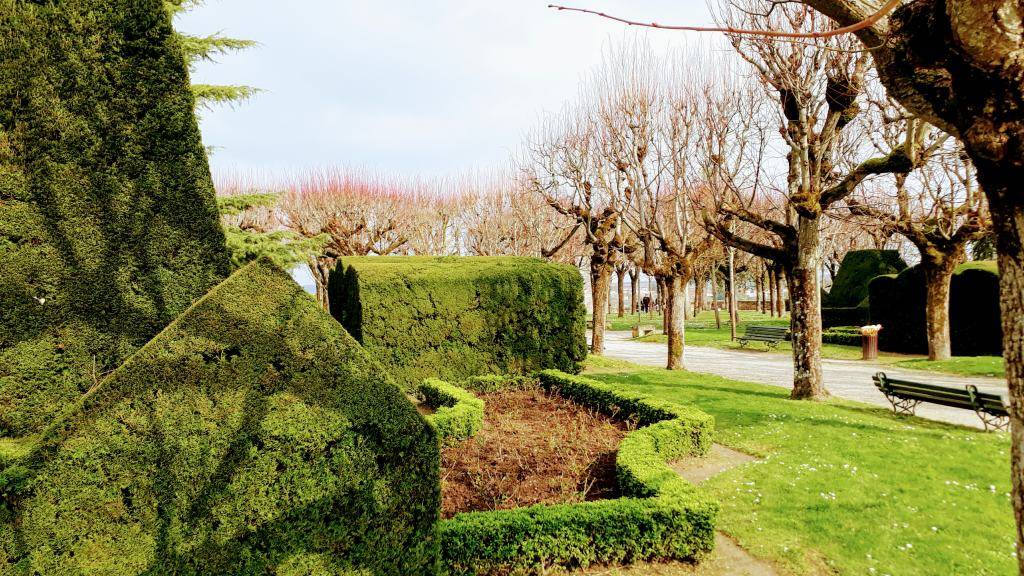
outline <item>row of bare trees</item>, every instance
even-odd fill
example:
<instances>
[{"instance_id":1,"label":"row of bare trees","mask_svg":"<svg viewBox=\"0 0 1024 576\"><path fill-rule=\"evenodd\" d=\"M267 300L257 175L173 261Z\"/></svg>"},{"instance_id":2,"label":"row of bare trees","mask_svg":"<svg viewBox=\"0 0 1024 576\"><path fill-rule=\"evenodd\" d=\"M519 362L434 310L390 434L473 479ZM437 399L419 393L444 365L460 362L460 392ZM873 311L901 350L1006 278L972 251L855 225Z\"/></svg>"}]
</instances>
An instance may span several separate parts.
<instances>
[{"instance_id":1,"label":"row of bare trees","mask_svg":"<svg viewBox=\"0 0 1024 576\"><path fill-rule=\"evenodd\" d=\"M927 318L930 358L949 358L949 285L954 268L966 259L968 244L993 233L987 205L975 182L974 169L961 144L884 95L868 51L859 50L854 37L814 36L834 26L826 17L795 4L774 4L769 11L761 0L737 0L723 5L716 17L729 28L785 30L810 35L799 43L752 35L730 37L731 56L706 50L660 56L639 43L614 50L586 83L579 99L560 113L546 117L528 139L520 165L529 188L560 217L576 223L567 238L579 235L588 256L594 310L593 354L602 352L611 276L634 267L655 278L664 297L669 369L683 368L687 287L693 280L701 289L718 267L727 286L736 286L737 251L756 257L750 266L765 270L754 282L777 290L783 278L788 288L794 356L793 398L819 399L828 396L821 374L821 301L823 269L834 274L843 253L852 248L887 246L895 235L918 249L927 280ZM735 330L735 297L727 298Z\"/></svg>"}]
</instances>

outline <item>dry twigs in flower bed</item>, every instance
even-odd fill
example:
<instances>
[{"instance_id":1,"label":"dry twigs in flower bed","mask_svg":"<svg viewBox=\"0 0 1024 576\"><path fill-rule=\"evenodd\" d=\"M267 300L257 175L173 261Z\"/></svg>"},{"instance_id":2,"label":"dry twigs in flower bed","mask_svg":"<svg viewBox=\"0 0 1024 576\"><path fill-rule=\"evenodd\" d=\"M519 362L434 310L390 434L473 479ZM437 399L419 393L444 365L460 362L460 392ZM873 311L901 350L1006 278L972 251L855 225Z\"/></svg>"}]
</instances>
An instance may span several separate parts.
<instances>
[{"instance_id":1,"label":"dry twigs in flower bed","mask_svg":"<svg viewBox=\"0 0 1024 576\"><path fill-rule=\"evenodd\" d=\"M442 514L446 519L462 512L518 508L536 504L568 503L618 497L615 473L615 454L621 441L629 429L629 425L535 387L522 390L505 390L482 395L485 405L484 428L472 438L448 445L442 451Z\"/></svg>"}]
</instances>

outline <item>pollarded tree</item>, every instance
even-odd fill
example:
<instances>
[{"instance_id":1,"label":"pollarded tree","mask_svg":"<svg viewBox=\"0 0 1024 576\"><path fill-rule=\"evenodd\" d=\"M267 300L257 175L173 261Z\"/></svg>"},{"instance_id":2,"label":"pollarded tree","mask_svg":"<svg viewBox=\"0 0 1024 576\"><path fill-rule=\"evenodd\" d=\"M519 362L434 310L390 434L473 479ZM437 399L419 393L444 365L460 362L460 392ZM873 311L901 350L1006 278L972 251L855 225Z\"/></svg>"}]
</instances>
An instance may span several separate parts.
<instances>
[{"instance_id":1,"label":"pollarded tree","mask_svg":"<svg viewBox=\"0 0 1024 576\"><path fill-rule=\"evenodd\" d=\"M592 354L603 354L604 331L606 327L611 278L615 265L622 256L628 234L621 220L621 209L616 192L610 188L607 170L601 161L596 122L581 107L547 120L527 143L523 168L523 176L530 192L539 196L557 213L573 222L573 226L562 242L568 242L580 232L589 253L590 284L593 308Z\"/></svg>"},{"instance_id":2,"label":"pollarded tree","mask_svg":"<svg viewBox=\"0 0 1024 576\"><path fill-rule=\"evenodd\" d=\"M1024 193L1020 192L1024 176L1024 89L1021 82L1020 54L1024 51L1024 36L1021 32L1021 0L919 0L904 3L897 0L801 0L844 25L857 26L856 34L872 51L880 76L891 95L911 112L960 138L977 170L979 182L987 197L996 233L999 261L1005 363L1011 401L1013 503L1018 527L1017 559L1024 575Z\"/></svg>"},{"instance_id":3,"label":"pollarded tree","mask_svg":"<svg viewBox=\"0 0 1024 576\"><path fill-rule=\"evenodd\" d=\"M767 37L732 35L731 40L738 54L751 64L768 94L773 97L780 121L780 133L788 150L784 221L766 218L745 208L741 202L722 202L721 211L779 237L774 247L737 236L720 223L712 229L725 243L783 264L790 293L794 360L793 399L815 399L827 396L821 373L820 269L822 264L820 229L822 216L829 207L850 195L866 179L874 175L907 172L913 168L920 143L912 140L882 155L851 163L852 153L857 151L846 131L863 113L859 100L864 89L869 62L866 53L853 51L851 42L830 37L815 37L799 43L783 43ZM722 15L728 27L787 30L803 33L821 33L831 28L822 16L800 7L759 0L739 0L726 6L731 10Z\"/></svg>"},{"instance_id":4,"label":"pollarded tree","mask_svg":"<svg viewBox=\"0 0 1024 576\"><path fill-rule=\"evenodd\" d=\"M387 255L395 253L404 247L409 240L411 212L409 206L415 205L418 193L413 185L391 178L343 169L311 172L289 184L281 203L286 227L306 238L327 237L320 254L310 257L308 264L316 286L317 297L324 309L328 308L327 282L338 258L346 256Z\"/></svg>"},{"instance_id":5,"label":"pollarded tree","mask_svg":"<svg viewBox=\"0 0 1024 576\"><path fill-rule=\"evenodd\" d=\"M951 279L957 267L966 261L968 245L991 234L991 221L984 196L977 188L973 167L959 144L919 119L908 115L898 107L881 103L883 121L870 129L868 135L883 148L905 137L905 133L919 131L926 134L922 139L927 143L922 152L923 166L909 174L896 174L891 187L873 187L849 198L847 204L850 213L867 220L879 228L897 233L905 238L917 248L921 258L920 264L925 278L925 313L929 360L945 360L951 358L951 346L949 312Z\"/></svg>"}]
</instances>

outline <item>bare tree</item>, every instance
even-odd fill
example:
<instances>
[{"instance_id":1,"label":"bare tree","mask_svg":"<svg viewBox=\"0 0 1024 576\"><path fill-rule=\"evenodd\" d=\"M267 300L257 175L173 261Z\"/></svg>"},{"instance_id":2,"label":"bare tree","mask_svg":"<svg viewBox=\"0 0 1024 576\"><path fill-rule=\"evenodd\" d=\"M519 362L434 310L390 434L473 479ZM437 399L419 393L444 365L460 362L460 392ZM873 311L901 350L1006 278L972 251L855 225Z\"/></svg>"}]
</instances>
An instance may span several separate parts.
<instances>
[{"instance_id":1,"label":"bare tree","mask_svg":"<svg viewBox=\"0 0 1024 576\"><path fill-rule=\"evenodd\" d=\"M589 264L593 317L591 352L598 355L603 353L604 332L606 327L611 279L614 267L621 257L626 238L616 194L608 188L596 137L596 124L581 107L547 119L528 141L523 164L523 176L530 191L540 197L556 212L575 223L560 243L544 251L546 256L556 254L579 233L590 252Z\"/></svg>"},{"instance_id":2,"label":"bare tree","mask_svg":"<svg viewBox=\"0 0 1024 576\"><path fill-rule=\"evenodd\" d=\"M873 175L910 172L920 143L911 140L883 155L849 163L855 149L847 137L847 129L863 112L858 100L864 88L869 63L867 54L853 51L850 41L833 38L812 38L800 43L782 43L763 37L734 35L731 39L737 53L753 67L768 93L775 99L781 126L780 133L788 150L784 221L768 218L749 209L743 196L735 193L731 201L723 202L719 209L727 215L775 235L779 241L770 246L736 234L720 221L711 220L713 232L725 243L783 264L790 292L794 361L793 399L816 399L828 396L821 375L820 271L822 264L820 228L822 214L835 203L849 196L864 180ZM729 3L722 18L731 27L807 32L825 29L824 18L802 8L759 0L739 0Z\"/></svg>"},{"instance_id":3,"label":"bare tree","mask_svg":"<svg viewBox=\"0 0 1024 576\"><path fill-rule=\"evenodd\" d=\"M310 258L309 267L315 283L318 301L326 309L328 305L327 282L338 258L345 256L386 255L394 253L408 243L408 219L410 214L406 207L417 197L414 188L398 180L345 169L335 169L309 173L297 178L289 185L281 204L288 228L307 238L326 236L327 240L320 254Z\"/></svg>"},{"instance_id":4,"label":"bare tree","mask_svg":"<svg viewBox=\"0 0 1024 576\"><path fill-rule=\"evenodd\" d=\"M957 266L966 261L968 244L991 234L991 222L984 196L976 187L973 167L960 145L922 121L905 113L899 107L881 105L883 125L871 126L868 135L884 148L908 132L921 131L926 144L921 153L924 162L920 168L909 174L895 174L891 188L874 187L849 198L847 204L850 213L868 220L876 227L900 234L916 247L921 257L920 264L925 276L926 298L926 328L929 360L945 360L951 357L949 310L951 280Z\"/></svg>"}]
</instances>

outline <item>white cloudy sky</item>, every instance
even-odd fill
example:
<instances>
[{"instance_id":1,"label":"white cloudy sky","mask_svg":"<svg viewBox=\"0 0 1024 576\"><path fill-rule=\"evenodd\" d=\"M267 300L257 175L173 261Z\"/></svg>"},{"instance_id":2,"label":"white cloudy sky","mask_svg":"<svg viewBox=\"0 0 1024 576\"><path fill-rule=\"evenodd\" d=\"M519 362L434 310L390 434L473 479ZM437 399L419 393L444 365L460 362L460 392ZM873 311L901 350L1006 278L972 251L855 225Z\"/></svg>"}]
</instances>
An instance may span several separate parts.
<instances>
[{"instance_id":1,"label":"white cloudy sky","mask_svg":"<svg viewBox=\"0 0 1024 576\"><path fill-rule=\"evenodd\" d=\"M202 64L193 78L197 82L251 84L267 91L249 103L202 114L205 143L219 148L211 159L215 170L284 170L336 164L353 165L408 174L445 174L501 163L545 110L556 110L575 96L580 78L600 62L602 50L635 34L621 25L588 16L559 13L546 7L550 0L213 0L179 19L178 27L195 34L220 33L260 41L260 48L222 58L217 64ZM587 7L662 22L707 23L710 19L704 0L584 0ZM643 31L657 48L699 41L680 32Z\"/></svg>"}]
</instances>

